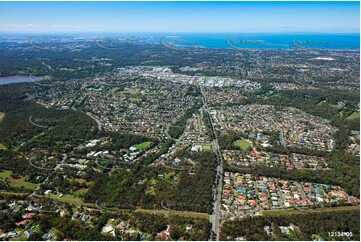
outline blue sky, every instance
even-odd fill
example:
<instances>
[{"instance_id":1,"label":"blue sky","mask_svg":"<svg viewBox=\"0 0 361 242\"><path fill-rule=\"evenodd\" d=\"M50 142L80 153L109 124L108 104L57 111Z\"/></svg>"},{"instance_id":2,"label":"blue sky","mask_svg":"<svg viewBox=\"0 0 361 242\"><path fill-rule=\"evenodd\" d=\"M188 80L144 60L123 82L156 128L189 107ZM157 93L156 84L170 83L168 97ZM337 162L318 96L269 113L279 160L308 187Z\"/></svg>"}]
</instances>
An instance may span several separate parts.
<instances>
[{"instance_id":1,"label":"blue sky","mask_svg":"<svg viewBox=\"0 0 361 242\"><path fill-rule=\"evenodd\" d=\"M121 33L126 32L264 32L307 32L330 33L359 33L360 6L358 2L0 2L0 32L37 33L54 33L117 32Z\"/></svg>"}]
</instances>

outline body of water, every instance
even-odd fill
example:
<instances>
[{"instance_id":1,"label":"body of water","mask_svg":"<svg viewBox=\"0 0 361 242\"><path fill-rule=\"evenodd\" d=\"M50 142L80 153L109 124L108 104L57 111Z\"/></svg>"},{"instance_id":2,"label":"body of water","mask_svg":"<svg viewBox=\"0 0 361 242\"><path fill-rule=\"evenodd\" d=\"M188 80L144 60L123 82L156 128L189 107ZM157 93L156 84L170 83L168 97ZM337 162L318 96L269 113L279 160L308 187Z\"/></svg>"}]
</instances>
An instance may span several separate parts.
<instances>
[{"instance_id":1,"label":"body of water","mask_svg":"<svg viewBox=\"0 0 361 242\"><path fill-rule=\"evenodd\" d=\"M231 48L254 49L289 49L300 48L319 49L342 50L360 50L360 34L167 34L169 35L163 34L157 37L151 36L148 38L145 36L137 36L133 37L141 41L154 43L159 42L164 45L171 47L192 47L215 48Z\"/></svg>"},{"instance_id":2,"label":"body of water","mask_svg":"<svg viewBox=\"0 0 361 242\"><path fill-rule=\"evenodd\" d=\"M11 76L7 77L0 77L0 85L14 83L18 83L31 82L38 81L42 79L41 77L33 77L29 78L28 76Z\"/></svg>"}]
</instances>

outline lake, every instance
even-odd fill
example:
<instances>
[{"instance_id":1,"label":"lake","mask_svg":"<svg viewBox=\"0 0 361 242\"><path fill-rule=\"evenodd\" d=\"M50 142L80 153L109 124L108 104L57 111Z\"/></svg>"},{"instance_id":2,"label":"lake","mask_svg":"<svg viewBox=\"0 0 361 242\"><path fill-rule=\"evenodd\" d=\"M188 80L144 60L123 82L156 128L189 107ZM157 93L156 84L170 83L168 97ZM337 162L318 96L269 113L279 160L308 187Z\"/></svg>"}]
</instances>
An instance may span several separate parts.
<instances>
[{"instance_id":1,"label":"lake","mask_svg":"<svg viewBox=\"0 0 361 242\"><path fill-rule=\"evenodd\" d=\"M28 76L10 76L8 77L0 77L0 85L7 84L16 83L20 83L29 82L38 81L42 79L42 77L33 77L29 78Z\"/></svg>"}]
</instances>

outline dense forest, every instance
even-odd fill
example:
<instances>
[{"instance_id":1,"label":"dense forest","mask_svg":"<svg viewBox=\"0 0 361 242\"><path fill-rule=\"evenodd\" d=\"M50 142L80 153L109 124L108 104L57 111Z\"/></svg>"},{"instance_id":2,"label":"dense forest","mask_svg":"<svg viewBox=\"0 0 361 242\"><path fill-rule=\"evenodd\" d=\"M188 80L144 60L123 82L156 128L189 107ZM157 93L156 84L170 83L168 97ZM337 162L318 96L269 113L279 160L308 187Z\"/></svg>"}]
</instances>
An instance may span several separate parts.
<instances>
[{"instance_id":1,"label":"dense forest","mask_svg":"<svg viewBox=\"0 0 361 242\"><path fill-rule=\"evenodd\" d=\"M0 131L1 143L9 149L19 149L26 151L35 147L52 147L56 148L65 147L68 143L73 145L92 137L96 132L95 121L83 113L72 110L61 110L46 108L34 102L26 100L28 90L32 88L31 84L17 84L13 85L5 85L0 88L0 112L6 113L0 125Z\"/></svg>"},{"instance_id":2,"label":"dense forest","mask_svg":"<svg viewBox=\"0 0 361 242\"><path fill-rule=\"evenodd\" d=\"M104 203L117 205L117 207L132 208L139 206L143 208L154 208L155 204L159 209L163 209L162 204L173 210L186 210L207 213L211 212L212 189L215 163L215 156L211 153L206 152L200 153L194 153L184 152L183 157L179 157L192 159L197 164L192 174L186 171L178 171L180 174L174 174L174 171L163 167L159 167L139 166L133 167L129 170L118 169L110 174L97 173L93 174L94 184L89 190L85 197L86 201L91 202L95 202L99 200ZM154 180L155 176L159 179ZM169 177L166 179L162 177Z\"/></svg>"}]
</instances>

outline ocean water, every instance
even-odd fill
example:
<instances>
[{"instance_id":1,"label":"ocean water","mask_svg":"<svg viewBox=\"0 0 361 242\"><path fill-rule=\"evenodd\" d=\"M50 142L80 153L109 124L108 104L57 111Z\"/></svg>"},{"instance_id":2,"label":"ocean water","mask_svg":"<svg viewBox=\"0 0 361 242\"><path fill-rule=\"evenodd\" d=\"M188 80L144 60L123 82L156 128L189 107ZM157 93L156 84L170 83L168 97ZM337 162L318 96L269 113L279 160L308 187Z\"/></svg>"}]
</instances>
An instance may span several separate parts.
<instances>
[{"instance_id":1,"label":"ocean water","mask_svg":"<svg viewBox=\"0 0 361 242\"><path fill-rule=\"evenodd\" d=\"M186 47L221 48L259 49L292 49L297 48L343 50L360 50L360 34L248 34L184 34L175 33L173 34L161 34L157 36L133 36L140 41L149 42L153 43L158 42L166 46L179 48Z\"/></svg>"}]
</instances>

